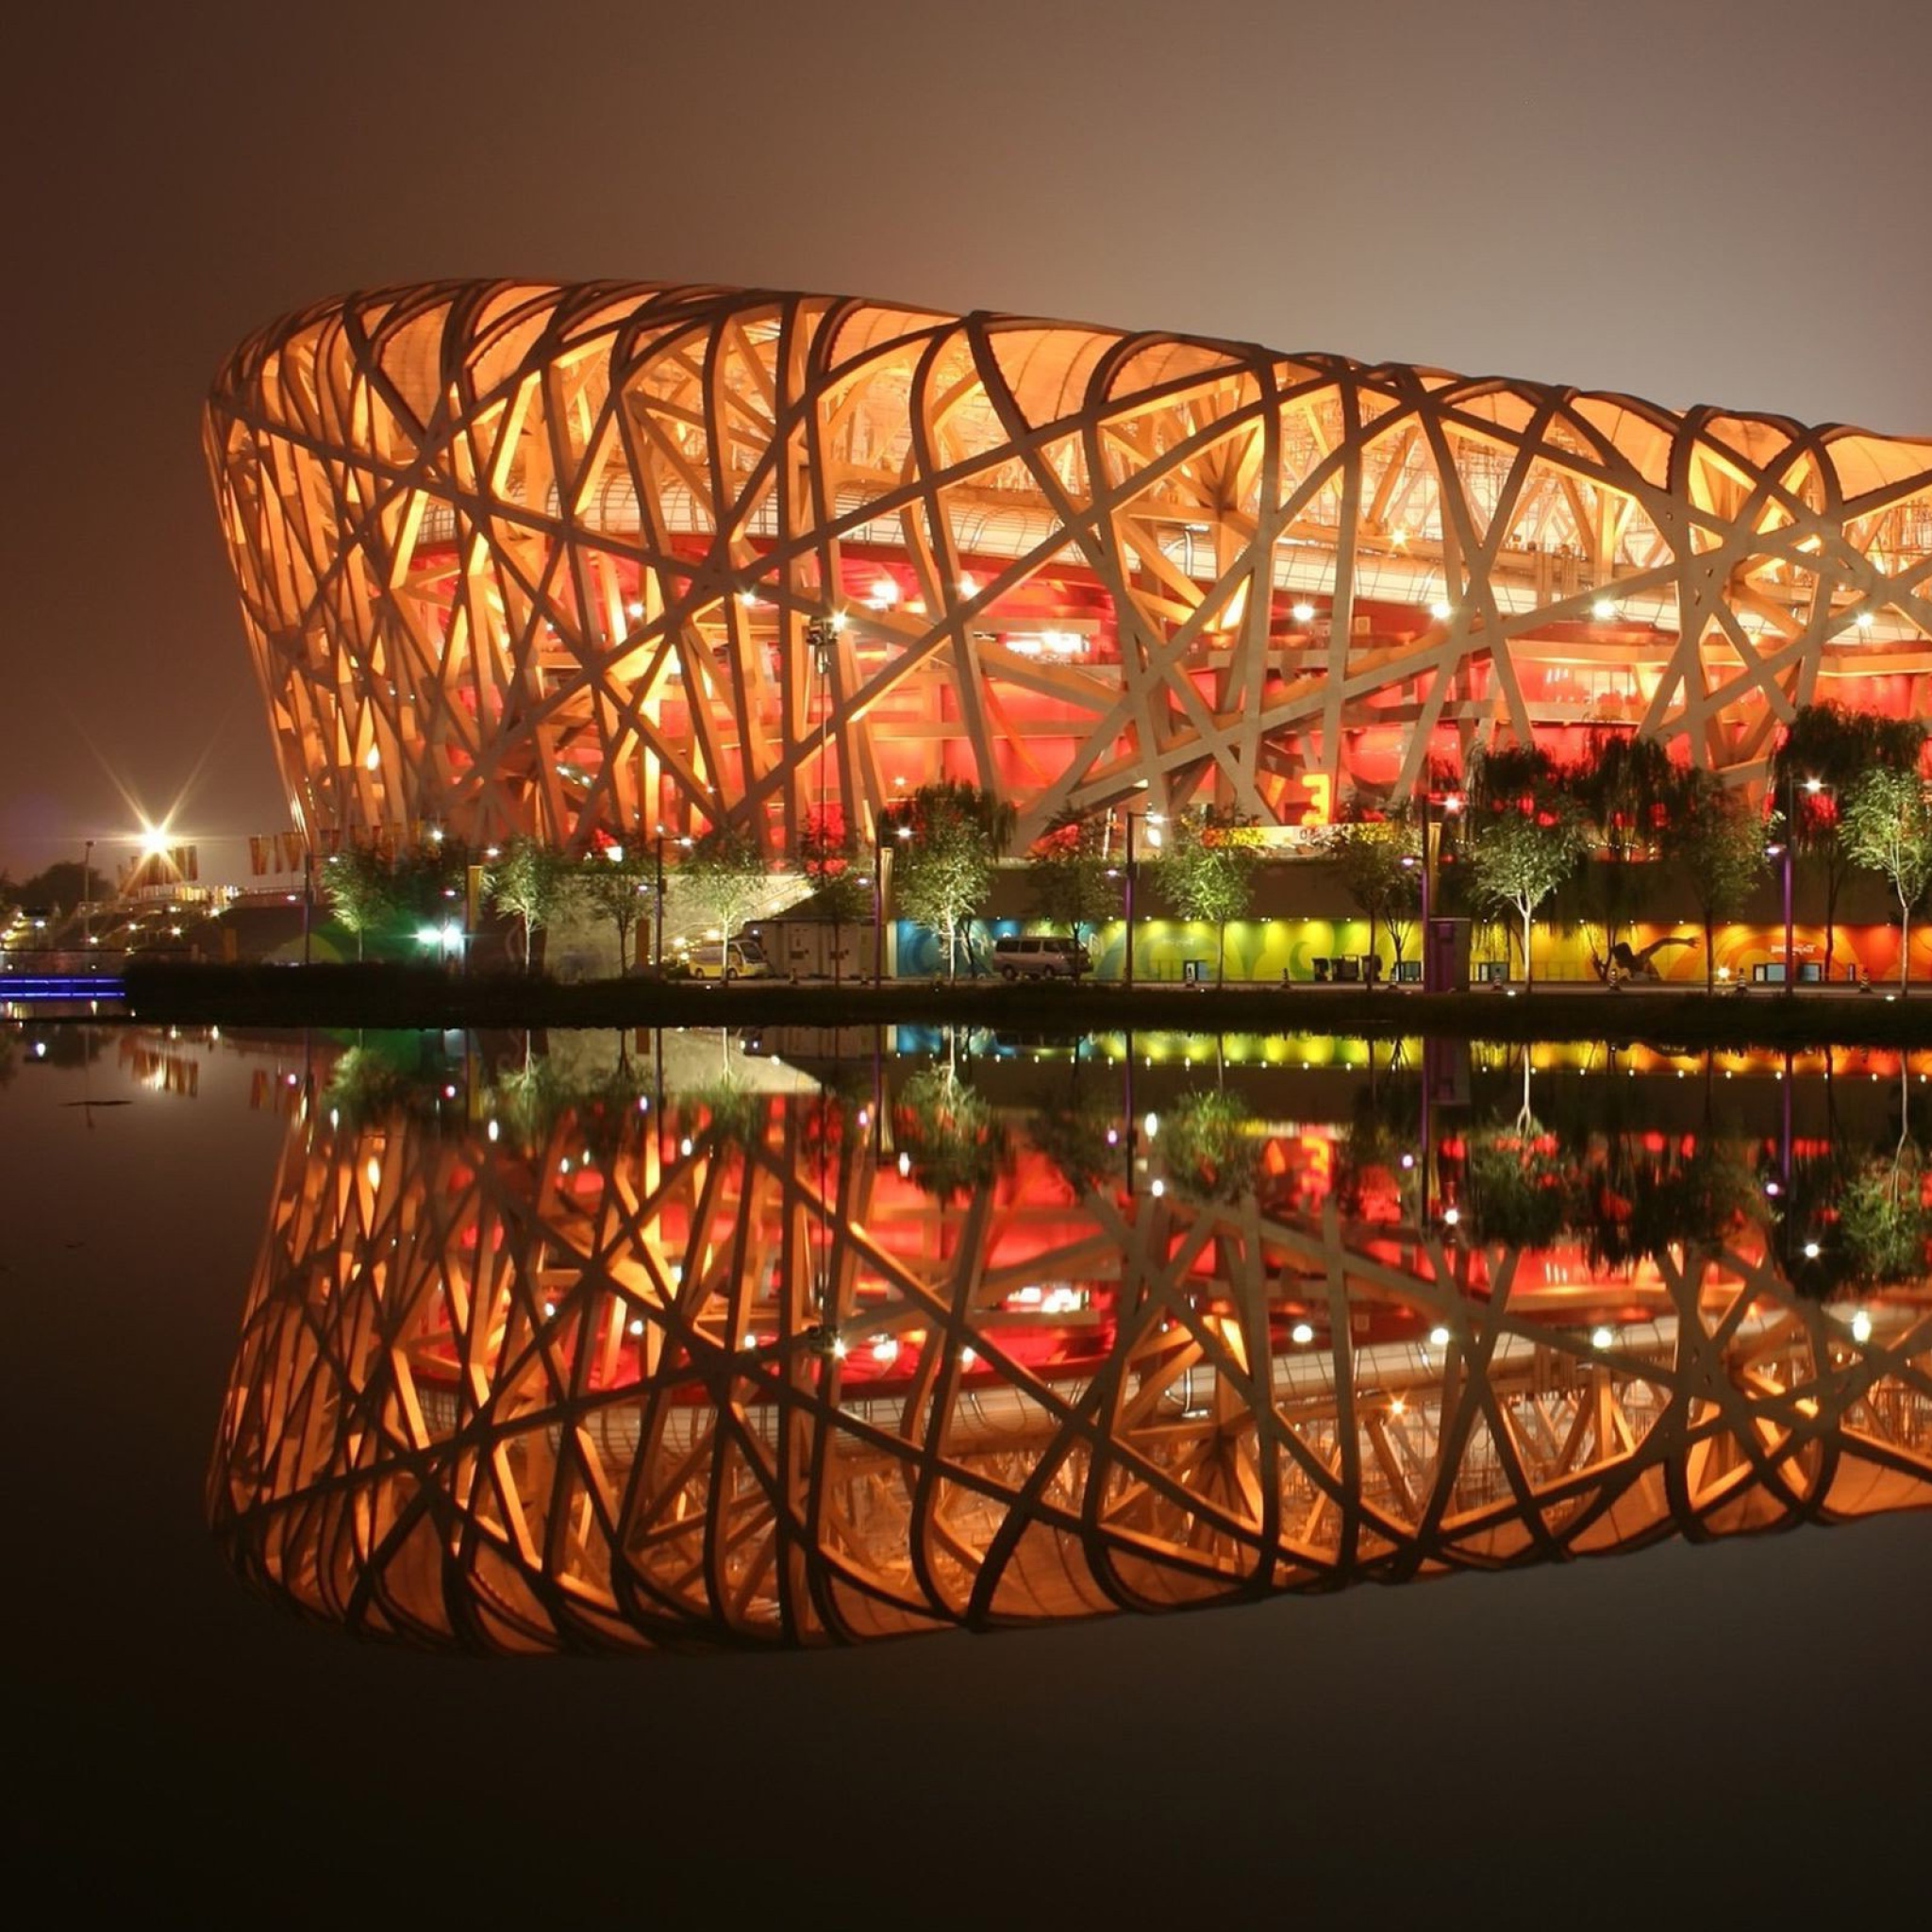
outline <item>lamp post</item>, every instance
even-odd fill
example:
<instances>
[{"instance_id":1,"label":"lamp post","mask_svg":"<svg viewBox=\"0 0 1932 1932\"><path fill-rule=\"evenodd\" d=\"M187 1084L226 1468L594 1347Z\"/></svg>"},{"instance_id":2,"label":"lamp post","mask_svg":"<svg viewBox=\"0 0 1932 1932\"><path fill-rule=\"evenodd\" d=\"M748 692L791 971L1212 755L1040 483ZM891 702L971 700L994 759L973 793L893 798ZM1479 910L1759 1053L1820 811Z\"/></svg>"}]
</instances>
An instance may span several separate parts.
<instances>
[{"instance_id":1,"label":"lamp post","mask_svg":"<svg viewBox=\"0 0 1932 1932\"><path fill-rule=\"evenodd\" d=\"M1786 773L1786 824L1782 842L1784 938L1784 994L1789 997L1794 994L1797 974L1794 944L1794 865L1798 824L1797 812L1798 781L1795 773ZM1804 778L1803 789L1813 799L1825 788L1824 781L1813 775Z\"/></svg>"},{"instance_id":2,"label":"lamp post","mask_svg":"<svg viewBox=\"0 0 1932 1932\"><path fill-rule=\"evenodd\" d=\"M874 985L882 985L884 976L884 893L886 838L888 827L882 823L875 827L874 880ZM910 841L913 829L908 824L891 828L900 841Z\"/></svg>"},{"instance_id":3,"label":"lamp post","mask_svg":"<svg viewBox=\"0 0 1932 1932\"><path fill-rule=\"evenodd\" d=\"M1158 852L1162 846L1163 836L1160 828L1164 822L1163 814L1157 812L1136 813L1130 809L1125 812L1124 911L1125 930L1123 984L1130 991L1135 984L1135 955L1134 950L1137 866L1135 843L1136 819L1145 822L1147 844Z\"/></svg>"},{"instance_id":4,"label":"lamp post","mask_svg":"<svg viewBox=\"0 0 1932 1932\"><path fill-rule=\"evenodd\" d=\"M655 837L654 921L654 972L658 978L662 978L665 886L664 856L665 833L662 824L658 823Z\"/></svg>"},{"instance_id":5,"label":"lamp post","mask_svg":"<svg viewBox=\"0 0 1932 1932\"><path fill-rule=\"evenodd\" d=\"M1425 992L1436 991L1430 924L1432 908L1438 826L1431 814L1433 797L1425 781L1421 792L1422 815L1421 928L1422 968L1421 990ZM1453 791L1446 794L1442 802L1445 815L1457 815L1464 806L1461 794Z\"/></svg>"},{"instance_id":6,"label":"lamp post","mask_svg":"<svg viewBox=\"0 0 1932 1932\"><path fill-rule=\"evenodd\" d=\"M84 946L91 948L92 942L91 924L91 856L94 841L92 838L85 840L80 888L80 900L82 915Z\"/></svg>"},{"instance_id":7,"label":"lamp post","mask_svg":"<svg viewBox=\"0 0 1932 1932\"><path fill-rule=\"evenodd\" d=\"M818 687L819 733L818 787L819 836L822 841L826 838L827 770L829 748L829 707L826 701L826 684L835 634L845 626L842 613L827 618L813 618L806 626L806 640L813 654L813 668Z\"/></svg>"},{"instance_id":8,"label":"lamp post","mask_svg":"<svg viewBox=\"0 0 1932 1932\"><path fill-rule=\"evenodd\" d=\"M1796 775L1789 771L1786 775L1787 808L1782 858L1782 881L1784 933L1784 978L1783 992L1788 998L1793 994L1795 982L1794 934L1794 861L1797 824L1796 819Z\"/></svg>"}]
</instances>

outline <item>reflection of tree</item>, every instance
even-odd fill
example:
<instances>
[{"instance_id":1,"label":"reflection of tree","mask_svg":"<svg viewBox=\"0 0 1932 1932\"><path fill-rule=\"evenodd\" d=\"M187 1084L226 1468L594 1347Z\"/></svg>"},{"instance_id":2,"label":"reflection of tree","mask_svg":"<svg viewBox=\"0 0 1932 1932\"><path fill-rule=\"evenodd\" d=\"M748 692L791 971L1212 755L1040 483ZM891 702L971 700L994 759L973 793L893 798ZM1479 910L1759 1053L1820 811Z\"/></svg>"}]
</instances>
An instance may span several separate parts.
<instances>
[{"instance_id":1,"label":"reflection of tree","mask_svg":"<svg viewBox=\"0 0 1932 1932\"><path fill-rule=\"evenodd\" d=\"M1217 1090L1185 1092L1168 1110L1162 1122L1161 1137L1168 1177L1179 1191L1204 1201L1229 1201L1253 1191L1258 1165L1259 1145L1249 1134L1250 1108L1240 1095Z\"/></svg>"},{"instance_id":2,"label":"reflection of tree","mask_svg":"<svg viewBox=\"0 0 1932 1932\"><path fill-rule=\"evenodd\" d=\"M969 1195L991 1185L1006 1164L1010 1154L1008 1133L984 1097L949 1064L924 1069L912 1075L902 1088L894 1116L895 1139L917 1186L943 1201Z\"/></svg>"},{"instance_id":3,"label":"reflection of tree","mask_svg":"<svg viewBox=\"0 0 1932 1932\"><path fill-rule=\"evenodd\" d=\"M647 1093L650 1084L650 1062L631 1057L621 1038L617 1063L577 1088L570 1094L587 1150L606 1159L615 1156L624 1143L640 1099Z\"/></svg>"},{"instance_id":4,"label":"reflection of tree","mask_svg":"<svg viewBox=\"0 0 1932 1932\"><path fill-rule=\"evenodd\" d=\"M1925 1273L1927 1239L1932 1230L1924 1203L1924 1181L1920 1156L1915 1148L1889 1161L1874 1159L1856 1174L1840 1193L1835 1241L1844 1261L1844 1279L1862 1285L1877 1286L1916 1279Z\"/></svg>"},{"instance_id":5,"label":"reflection of tree","mask_svg":"<svg viewBox=\"0 0 1932 1932\"><path fill-rule=\"evenodd\" d=\"M1782 1200L1785 1262L1793 1284L1806 1296L1826 1301L1841 1291L1920 1279L1926 1274L1927 1245L1932 1240L1932 1213L1924 1207L1926 1152L1911 1116L1911 1074L1902 1058L1899 1075L1899 1132L1889 1153L1882 1153L1868 1140L1855 1139L1846 1123L1835 1117L1831 1136L1792 1161Z\"/></svg>"},{"instance_id":6,"label":"reflection of tree","mask_svg":"<svg viewBox=\"0 0 1932 1932\"><path fill-rule=\"evenodd\" d=\"M1597 1137L1577 1163L1576 1219L1593 1266L1624 1269L1675 1248L1707 1248L1720 1243L1736 1222L1756 1201L1751 1174L1734 1146L1703 1136L1688 1146L1681 1141L1652 1148L1628 1134Z\"/></svg>"},{"instance_id":7,"label":"reflection of tree","mask_svg":"<svg viewBox=\"0 0 1932 1932\"><path fill-rule=\"evenodd\" d=\"M526 1146L545 1138L570 1096L548 1057L531 1057L527 1051L523 1065L499 1075L494 1084L494 1115L517 1144Z\"/></svg>"},{"instance_id":8,"label":"reflection of tree","mask_svg":"<svg viewBox=\"0 0 1932 1932\"><path fill-rule=\"evenodd\" d=\"M434 1114L441 1084L441 1068L430 1070L423 1057L420 1036L375 1034L341 1054L333 1066L321 1106L350 1124L377 1120L395 1112L424 1118Z\"/></svg>"},{"instance_id":9,"label":"reflection of tree","mask_svg":"<svg viewBox=\"0 0 1932 1932\"><path fill-rule=\"evenodd\" d=\"M1472 1232L1481 1241L1517 1246L1542 1246L1554 1241L1570 1218L1569 1163L1560 1152L1556 1136L1532 1116L1520 1113L1512 1123L1474 1129L1467 1139L1466 1168Z\"/></svg>"},{"instance_id":10,"label":"reflection of tree","mask_svg":"<svg viewBox=\"0 0 1932 1932\"><path fill-rule=\"evenodd\" d=\"M857 1116L868 1106L873 1091L872 1069L854 1061L837 1061L820 1071L820 1092L810 1105L802 1108L795 1103L786 1112L796 1124L799 1147L808 1154L835 1153L863 1139L864 1129Z\"/></svg>"},{"instance_id":11,"label":"reflection of tree","mask_svg":"<svg viewBox=\"0 0 1932 1932\"><path fill-rule=\"evenodd\" d=\"M1076 1094L1065 1097L1043 1094L1037 1098L1031 1109L1030 1137L1035 1147L1055 1165L1076 1197L1093 1191L1122 1169L1118 1137L1111 1144L1108 1138L1113 1116L1101 1097L1084 1101Z\"/></svg>"},{"instance_id":12,"label":"reflection of tree","mask_svg":"<svg viewBox=\"0 0 1932 1932\"><path fill-rule=\"evenodd\" d=\"M1337 1144L1334 1166L1334 1189L1339 1209L1347 1219L1374 1218L1374 1196L1383 1191L1394 1205L1397 1218L1407 1218L1420 1171L1415 1162L1421 1130L1421 1089L1418 1077L1390 1077L1376 1086L1357 1091L1351 1121ZM1410 1157L1410 1166L1403 1168L1404 1156Z\"/></svg>"},{"instance_id":13,"label":"reflection of tree","mask_svg":"<svg viewBox=\"0 0 1932 1932\"><path fill-rule=\"evenodd\" d=\"M715 1149L745 1149L761 1140L767 1121L769 1096L726 1078L686 1091L681 1097L682 1107L702 1108L706 1116L705 1135Z\"/></svg>"}]
</instances>

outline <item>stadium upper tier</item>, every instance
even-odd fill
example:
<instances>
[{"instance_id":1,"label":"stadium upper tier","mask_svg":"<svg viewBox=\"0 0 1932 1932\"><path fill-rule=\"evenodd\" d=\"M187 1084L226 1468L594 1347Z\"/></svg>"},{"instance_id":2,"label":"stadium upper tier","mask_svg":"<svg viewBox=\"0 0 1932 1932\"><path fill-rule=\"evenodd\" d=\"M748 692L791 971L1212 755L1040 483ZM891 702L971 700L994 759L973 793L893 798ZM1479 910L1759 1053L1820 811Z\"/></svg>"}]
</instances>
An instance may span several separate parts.
<instances>
[{"instance_id":1,"label":"stadium upper tier","mask_svg":"<svg viewBox=\"0 0 1932 1932\"><path fill-rule=\"evenodd\" d=\"M1932 709L1932 442L1493 378L978 313L961 317L835 297L709 288L475 282L391 290L318 305L253 337L219 375L206 413L207 452L292 812L310 836L434 823L482 842L525 829L566 843L738 820L779 854L822 812L865 836L888 801L937 777L974 779L1017 806L1023 841L1067 808L1203 803L1282 824L1323 820L1344 797L1399 795L1480 741L1537 739L1576 757L1601 733L1641 731L1743 781L1758 775L1794 706L1826 696L1903 714Z\"/></svg>"}]
</instances>

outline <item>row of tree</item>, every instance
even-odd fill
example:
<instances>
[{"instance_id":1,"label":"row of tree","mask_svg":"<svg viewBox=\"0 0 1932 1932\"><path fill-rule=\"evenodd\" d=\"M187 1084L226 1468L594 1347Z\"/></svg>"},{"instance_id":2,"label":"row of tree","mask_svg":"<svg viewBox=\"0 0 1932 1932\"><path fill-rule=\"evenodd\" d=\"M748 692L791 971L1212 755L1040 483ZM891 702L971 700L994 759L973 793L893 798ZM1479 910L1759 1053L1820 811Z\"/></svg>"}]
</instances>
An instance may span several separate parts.
<instances>
[{"instance_id":1,"label":"row of tree","mask_svg":"<svg viewBox=\"0 0 1932 1932\"><path fill-rule=\"evenodd\" d=\"M1861 868L1885 880L1897 901L1904 941L1932 882L1932 805L1922 771L1925 724L1823 704L1800 708L1774 757L1768 799L1762 808L1711 772L1678 765L1655 740L1610 737L1581 765L1561 766L1541 748L1508 748L1473 758L1442 873L1444 905L1509 923L1522 950L1524 982L1532 982L1531 940L1535 914L1549 903L1560 922L1592 929L1592 955L1602 974L1641 970L1657 949L1688 941L1666 938L1635 951L1626 935L1656 906L1659 865L1671 868L1696 903L1704 936L1707 988L1715 985L1715 928L1746 909L1785 839L1823 880L1825 903L1825 977L1832 972L1839 899L1849 874ZM1424 841L1416 816L1406 811L1338 826L1329 842L1352 894L1372 921L1390 925L1397 957L1419 905ZM1907 945L1901 943L1901 984L1908 984Z\"/></svg>"},{"instance_id":2,"label":"row of tree","mask_svg":"<svg viewBox=\"0 0 1932 1932\"><path fill-rule=\"evenodd\" d=\"M1536 914L1551 902L1559 920L1589 925L1600 973L1641 971L1666 939L1636 952L1626 935L1655 904L1659 865L1671 866L1695 900L1704 931L1707 986L1714 985L1716 926L1745 910L1780 837L1823 875L1826 912L1825 973L1830 974L1840 892L1854 869L1873 871L1892 888L1905 933L1932 883L1932 807L1921 771L1926 726L1824 704L1800 708L1774 756L1768 812L1711 772L1677 765L1654 740L1608 737L1586 763L1563 767L1539 747L1501 749L1472 758L1441 874L1443 905L1508 923L1521 944L1524 982L1532 982L1531 939ZM1013 809L969 783L925 785L882 815L878 840L892 855L896 911L937 934L955 975L964 932L984 905L1013 832ZM488 903L520 925L526 966L539 931L574 894L615 927L621 968L655 903L661 852L644 843L573 861L533 839L516 840L485 868ZM1162 899L1179 917L1218 928L1216 983L1224 979L1226 927L1252 908L1260 854L1235 822L1200 808L1164 820L1153 866ZM1065 814L1027 854L1034 914L1080 940L1123 912L1124 865L1115 813ZM1408 808L1336 825L1324 845L1370 925L1370 949L1386 927L1398 963L1419 909L1424 856L1420 818ZM343 851L324 869L335 918L358 938L409 909L434 912L471 856L448 841L394 858L365 850ZM730 941L770 889L768 859L748 833L728 825L676 843L674 876L683 904ZM867 855L835 812L810 820L793 859L812 890L807 909L838 928L874 916Z\"/></svg>"},{"instance_id":3,"label":"row of tree","mask_svg":"<svg viewBox=\"0 0 1932 1932\"><path fill-rule=\"evenodd\" d=\"M997 863L1012 841L1014 810L970 783L943 782L921 788L882 815L878 838L893 857L892 893L897 914L933 931L944 943L949 974L956 974L966 928L990 896ZM656 910L659 856L654 845L607 846L600 854L575 860L537 840L521 837L484 863L484 895L492 910L517 923L525 967L534 957L534 938L574 899L609 922L616 932L621 971L629 961L634 935ZM474 854L445 838L392 855L374 848L347 848L325 862L321 880L334 919L356 937L359 957L367 935L409 916L437 918L460 889ZM1122 909L1122 867L1107 816L1061 819L1033 849L1028 866L1038 916L1082 938ZM1211 813L1182 814L1167 825L1159 864L1165 896L1184 917L1216 923L1224 931L1250 905L1255 853L1219 839ZM727 825L676 843L666 885L728 943L769 891L772 869L749 834ZM863 854L835 814L809 821L794 859L812 891L804 909L839 928L871 919L873 880Z\"/></svg>"},{"instance_id":4,"label":"row of tree","mask_svg":"<svg viewBox=\"0 0 1932 1932\"><path fill-rule=\"evenodd\" d=\"M493 910L517 924L525 971L533 963L536 933L551 924L567 903L586 904L615 929L621 971L628 968L634 936L655 910L658 857L652 847L608 845L599 854L575 860L534 838L518 838L482 864L484 898ZM409 915L441 918L448 901L462 891L475 855L458 841L442 838L393 855L372 847L350 847L331 857L322 868L322 886L335 921L355 936L360 958L367 936ZM769 885L768 869L749 836L733 827L724 827L681 843L677 875L687 902L731 939Z\"/></svg>"}]
</instances>

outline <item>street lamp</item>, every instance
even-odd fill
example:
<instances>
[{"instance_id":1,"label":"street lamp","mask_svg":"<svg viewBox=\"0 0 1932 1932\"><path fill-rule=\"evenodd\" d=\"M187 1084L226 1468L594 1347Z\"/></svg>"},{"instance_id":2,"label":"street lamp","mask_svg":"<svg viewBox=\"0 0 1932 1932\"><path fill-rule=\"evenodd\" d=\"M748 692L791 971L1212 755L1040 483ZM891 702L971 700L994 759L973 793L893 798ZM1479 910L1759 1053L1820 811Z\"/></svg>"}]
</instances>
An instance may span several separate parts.
<instances>
[{"instance_id":1,"label":"street lamp","mask_svg":"<svg viewBox=\"0 0 1932 1932\"><path fill-rule=\"evenodd\" d=\"M813 618L806 625L806 640L813 654L813 669L817 679L820 720L818 773L819 788L818 831L821 841L827 838L827 769L829 746L829 706L826 701L826 684L835 637L844 626L846 621L841 613L828 618Z\"/></svg>"},{"instance_id":2,"label":"street lamp","mask_svg":"<svg viewBox=\"0 0 1932 1932\"><path fill-rule=\"evenodd\" d=\"M1125 989L1131 991L1135 981L1135 960L1134 946L1137 868L1135 846L1135 827L1137 819L1145 823L1146 841L1150 849L1157 851L1162 849L1164 815L1155 811L1137 813L1129 809L1124 813L1125 828L1124 860L1124 958L1123 982Z\"/></svg>"},{"instance_id":3,"label":"street lamp","mask_svg":"<svg viewBox=\"0 0 1932 1932\"><path fill-rule=\"evenodd\" d=\"M666 835L660 824L658 829L656 847L656 935L655 945L657 970L661 977L663 962L663 931L665 892L663 863L663 851ZM687 852L692 848L693 841L690 835L682 835L675 842Z\"/></svg>"},{"instance_id":4,"label":"street lamp","mask_svg":"<svg viewBox=\"0 0 1932 1932\"><path fill-rule=\"evenodd\" d=\"M1795 772L1786 772L1786 806L1784 835L1779 845L1769 848L1771 856L1782 858L1784 932L1784 995L1794 994L1797 966L1794 954L1794 865L1797 830L1797 791L1799 783ZM1814 774L1803 779L1803 789L1811 799L1829 788Z\"/></svg>"},{"instance_id":5,"label":"street lamp","mask_svg":"<svg viewBox=\"0 0 1932 1932\"><path fill-rule=\"evenodd\" d=\"M91 947L92 942L91 924L91 856L94 841L91 837L85 841L80 892L83 927L84 946Z\"/></svg>"},{"instance_id":6,"label":"street lamp","mask_svg":"<svg viewBox=\"0 0 1932 1932\"><path fill-rule=\"evenodd\" d=\"M665 830L660 822L656 827L655 840L654 918L655 930L654 946L654 971L658 978L662 978L665 884L664 858Z\"/></svg>"},{"instance_id":7,"label":"street lamp","mask_svg":"<svg viewBox=\"0 0 1932 1932\"><path fill-rule=\"evenodd\" d=\"M908 824L888 828L882 818L875 829L874 878L874 986L882 985L884 976L884 858L889 828L901 841L909 841L914 830Z\"/></svg>"}]
</instances>

